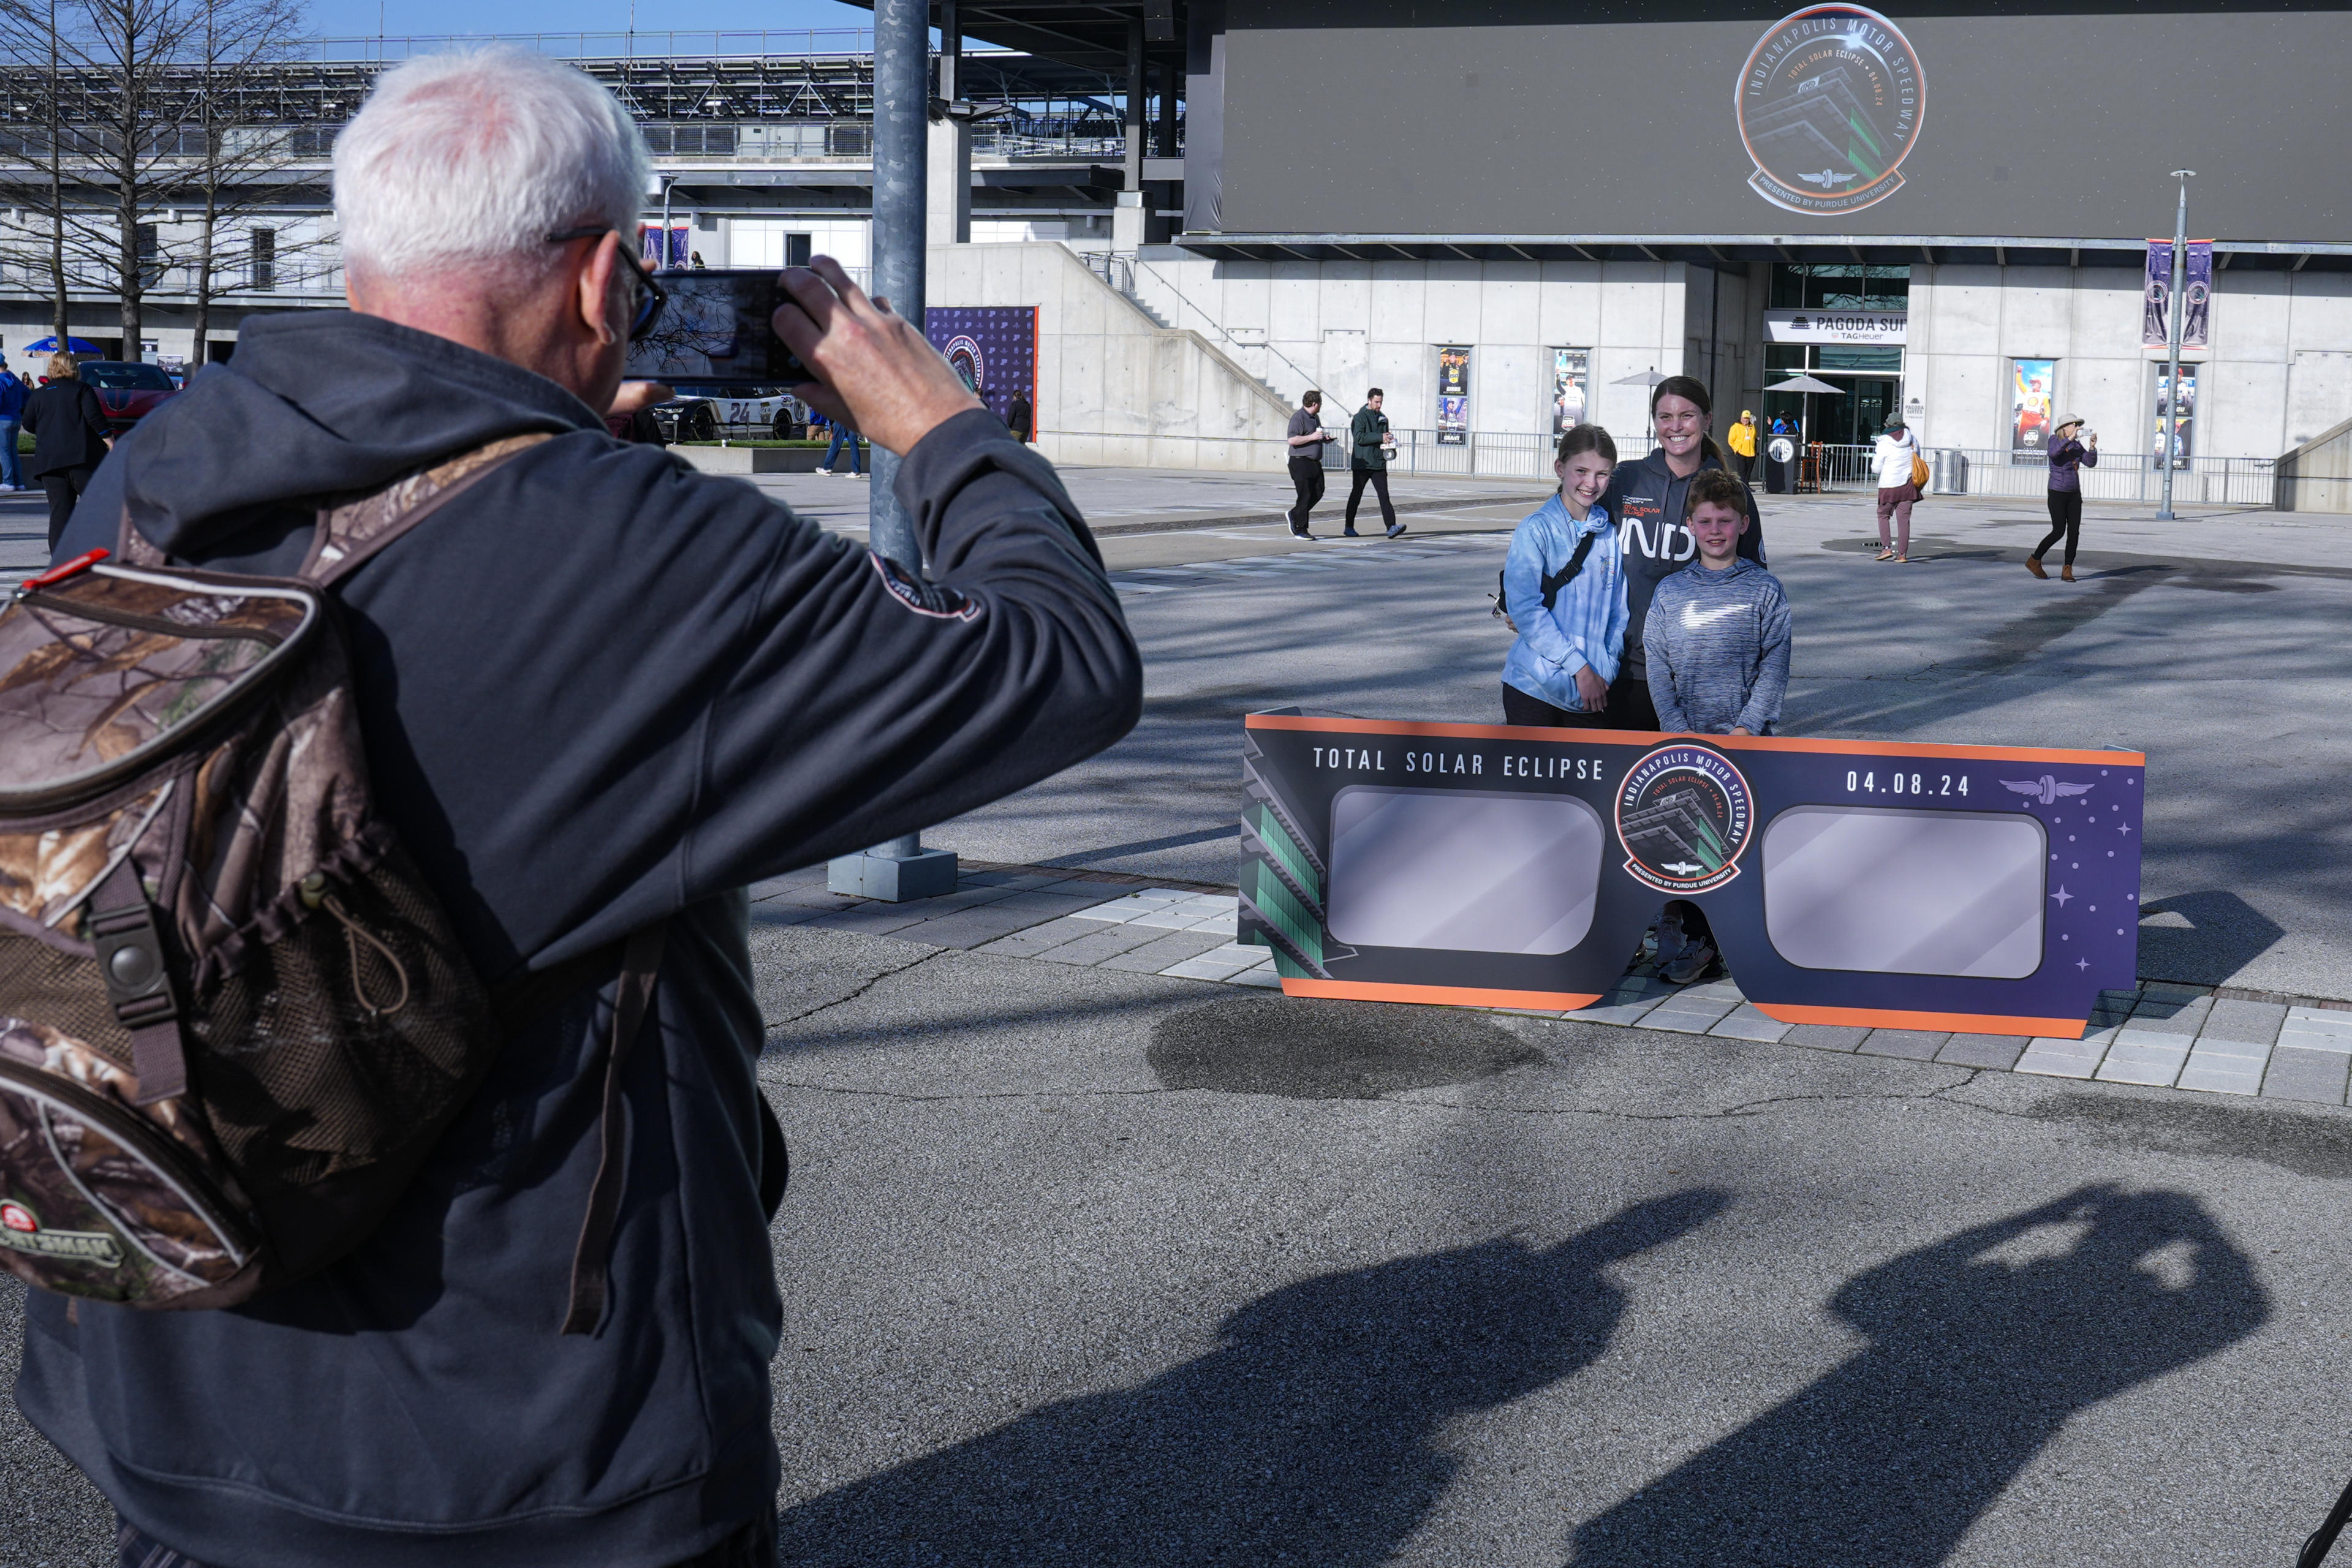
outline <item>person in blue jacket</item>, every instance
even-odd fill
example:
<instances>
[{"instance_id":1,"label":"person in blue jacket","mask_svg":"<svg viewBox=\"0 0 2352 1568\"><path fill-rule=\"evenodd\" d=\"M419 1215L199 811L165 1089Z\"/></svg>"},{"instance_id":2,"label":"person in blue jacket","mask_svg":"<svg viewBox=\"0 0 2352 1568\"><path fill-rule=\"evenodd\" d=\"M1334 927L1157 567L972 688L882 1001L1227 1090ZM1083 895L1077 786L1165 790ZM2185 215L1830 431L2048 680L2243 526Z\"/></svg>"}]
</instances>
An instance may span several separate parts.
<instances>
[{"instance_id":1,"label":"person in blue jacket","mask_svg":"<svg viewBox=\"0 0 2352 1568\"><path fill-rule=\"evenodd\" d=\"M1519 634L1506 658L1502 692L1506 723L1517 727L1602 727L1612 722L1605 715L1611 681L1616 677L1628 622L1624 576L1609 515L1598 503L1608 487L1617 455L1612 437L1598 425L1581 423L1563 434L1555 455L1559 491L1517 527L1501 575L1505 610Z\"/></svg>"},{"instance_id":2,"label":"person in blue jacket","mask_svg":"<svg viewBox=\"0 0 2352 1568\"><path fill-rule=\"evenodd\" d=\"M18 453L18 437L24 408L29 396L28 386L0 364L0 491L17 491L26 486Z\"/></svg>"}]
</instances>

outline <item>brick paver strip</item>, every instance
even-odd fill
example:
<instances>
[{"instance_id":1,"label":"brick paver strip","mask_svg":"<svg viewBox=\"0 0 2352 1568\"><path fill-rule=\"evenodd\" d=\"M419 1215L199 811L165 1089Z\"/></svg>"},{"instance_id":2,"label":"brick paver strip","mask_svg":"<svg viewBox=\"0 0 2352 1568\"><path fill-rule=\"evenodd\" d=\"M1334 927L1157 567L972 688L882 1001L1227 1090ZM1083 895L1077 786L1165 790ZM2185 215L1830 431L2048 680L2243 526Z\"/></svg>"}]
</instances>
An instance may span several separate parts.
<instances>
[{"instance_id":1,"label":"brick paver strip","mask_svg":"<svg viewBox=\"0 0 2352 1568\"><path fill-rule=\"evenodd\" d=\"M918 926L902 928L893 935L944 946L969 949L976 948L1018 933L1037 928L1041 924L1034 912L1001 912L988 905L923 921Z\"/></svg>"},{"instance_id":2,"label":"brick paver strip","mask_svg":"<svg viewBox=\"0 0 2352 1568\"><path fill-rule=\"evenodd\" d=\"M984 944L979 950L987 953L1023 957L1034 957L1062 945L1116 927L1066 915L1023 930L994 942Z\"/></svg>"},{"instance_id":3,"label":"brick paver strip","mask_svg":"<svg viewBox=\"0 0 2352 1568\"><path fill-rule=\"evenodd\" d=\"M1224 946L1227 939L1222 934L1183 931L1163 932L1140 946L1105 960L1099 967L1156 974L1171 967Z\"/></svg>"},{"instance_id":4,"label":"brick paver strip","mask_svg":"<svg viewBox=\"0 0 2352 1568\"><path fill-rule=\"evenodd\" d=\"M2025 1038L1961 1033L1951 1035L1934 1058L1937 1062L2007 1071L2014 1068L2027 1042Z\"/></svg>"},{"instance_id":5,"label":"brick paver strip","mask_svg":"<svg viewBox=\"0 0 2352 1568\"><path fill-rule=\"evenodd\" d=\"M2225 1040L2200 1041L2189 1056L2174 1086L2184 1090L2251 1095L2259 1095L2272 1047L2239 1041Z\"/></svg>"},{"instance_id":6,"label":"brick paver strip","mask_svg":"<svg viewBox=\"0 0 2352 1568\"><path fill-rule=\"evenodd\" d=\"M2216 1040L2241 1041L2267 1048L2276 1042L2288 1010L2284 1005L2234 999L2216 999L2200 1035L2200 1041Z\"/></svg>"},{"instance_id":7,"label":"brick paver strip","mask_svg":"<svg viewBox=\"0 0 2352 1568\"><path fill-rule=\"evenodd\" d=\"M2261 1086L2262 1096L2308 1101L2341 1105L2345 1103L2347 1067L2352 1067L2352 1057L2335 1050L2312 1050L2283 1042L2273 1050Z\"/></svg>"},{"instance_id":8,"label":"brick paver strip","mask_svg":"<svg viewBox=\"0 0 2352 1568\"><path fill-rule=\"evenodd\" d=\"M2048 1037L2032 1038L2016 1063L2016 1072L2083 1079L2092 1078L2112 1040L2113 1030L2100 1030L2074 1041Z\"/></svg>"},{"instance_id":9,"label":"brick paver strip","mask_svg":"<svg viewBox=\"0 0 2352 1568\"><path fill-rule=\"evenodd\" d=\"M1644 1017L1640 1027L1675 1031L1705 1034L1730 1013L1736 1004L1728 998L1697 999L1694 993L1684 992Z\"/></svg>"},{"instance_id":10,"label":"brick paver strip","mask_svg":"<svg viewBox=\"0 0 2352 1568\"><path fill-rule=\"evenodd\" d=\"M1711 1035L1769 1043L1779 1041L1794 1027L1769 1018L1744 1000L1708 1031Z\"/></svg>"},{"instance_id":11,"label":"brick paver strip","mask_svg":"<svg viewBox=\"0 0 2352 1568\"><path fill-rule=\"evenodd\" d=\"M1857 1048L1859 1054L1885 1056L1917 1061L1933 1061L1950 1037L1942 1032L1878 1029L1872 1030Z\"/></svg>"},{"instance_id":12,"label":"brick paver strip","mask_svg":"<svg viewBox=\"0 0 2352 1568\"><path fill-rule=\"evenodd\" d=\"M1085 966L1096 965L1125 952L1139 948L1167 934L1154 928L1128 925L1097 926L1093 933L1050 948L1035 956L1044 961Z\"/></svg>"},{"instance_id":13,"label":"brick paver strip","mask_svg":"<svg viewBox=\"0 0 2352 1568\"><path fill-rule=\"evenodd\" d=\"M2095 1076L2100 1081L2126 1082L2152 1087L2171 1087L2189 1057L2190 1038L2184 1035L2165 1036L2145 1031L2137 1035L2126 1028L2109 1050Z\"/></svg>"},{"instance_id":14,"label":"brick paver strip","mask_svg":"<svg viewBox=\"0 0 2352 1568\"><path fill-rule=\"evenodd\" d=\"M1782 1040L1782 1043L1835 1051L1853 1052L1873 1030L1861 1027L1805 1024L1793 1027Z\"/></svg>"}]
</instances>

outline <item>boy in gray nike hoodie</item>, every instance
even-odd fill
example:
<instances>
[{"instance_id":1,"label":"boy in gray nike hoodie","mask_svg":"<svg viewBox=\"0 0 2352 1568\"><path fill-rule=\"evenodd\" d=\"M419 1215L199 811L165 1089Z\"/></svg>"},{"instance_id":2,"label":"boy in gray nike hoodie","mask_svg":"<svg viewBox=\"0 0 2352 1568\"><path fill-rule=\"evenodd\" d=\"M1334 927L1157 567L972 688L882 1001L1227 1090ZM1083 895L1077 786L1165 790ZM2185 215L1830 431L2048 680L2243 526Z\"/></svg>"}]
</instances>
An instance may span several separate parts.
<instances>
[{"instance_id":1,"label":"boy in gray nike hoodie","mask_svg":"<svg viewBox=\"0 0 2352 1568\"><path fill-rule=\"evenodd\" d=\"M1757 735L1771 733L1787 686L1791 643L1790 612L1782 586L1765 568L1737 554L1750 504L1742 481L1722 470L1704 470L1692 479L1685 518L1697 543L1697 559L1657 585L1642 633L1648 685L1663 732Z\"/></svg>"}]
</instances>

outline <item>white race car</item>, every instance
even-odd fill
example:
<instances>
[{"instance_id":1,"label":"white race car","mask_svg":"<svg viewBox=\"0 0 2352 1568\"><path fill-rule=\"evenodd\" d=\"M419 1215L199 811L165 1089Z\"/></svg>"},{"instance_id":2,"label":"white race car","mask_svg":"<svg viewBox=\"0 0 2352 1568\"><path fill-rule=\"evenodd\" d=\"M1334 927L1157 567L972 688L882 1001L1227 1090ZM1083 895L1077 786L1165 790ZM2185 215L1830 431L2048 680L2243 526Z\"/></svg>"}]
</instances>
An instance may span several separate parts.
<instances>
[{"instance_id":1,"label":"white race car","mask_svg":"<svg viewBox=\"0 0 2352 1568\"><path fill-rule=\"evenodd\" d=\"M674 399L653 409L667 441L716 441L723 434L738 438L801 439L806 434L810 411L781 385L703 385L677 383Z\"/></svg>"}]
</instances>

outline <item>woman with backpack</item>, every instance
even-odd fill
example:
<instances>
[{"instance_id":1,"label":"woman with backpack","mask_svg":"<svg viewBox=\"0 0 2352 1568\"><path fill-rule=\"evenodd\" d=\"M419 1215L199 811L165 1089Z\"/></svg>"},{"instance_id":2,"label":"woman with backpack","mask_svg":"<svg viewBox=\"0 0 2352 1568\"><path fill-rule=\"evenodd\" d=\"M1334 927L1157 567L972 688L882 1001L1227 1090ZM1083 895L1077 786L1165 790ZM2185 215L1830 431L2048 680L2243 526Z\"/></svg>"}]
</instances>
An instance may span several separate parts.
<instances>
[{"instance_id":1,"label":"woman with backpack","mask_svg":"<svg viewBox=\"0 0 2352 1568\"><path fill-rule=\"evenodd\" d=\"M1555 454L1559 489L1517 527L1501 575L1501 609L1518 634L1504 666L1502 697L1507 725L1540 727L1605 727L1610 684L1616 676L1628 619L1624 580L1608 512L1597 504L1608 487L1617 457L1612 439L1598 425L1580 423L1562 434Z\"/></svg>"}]
</instances>

